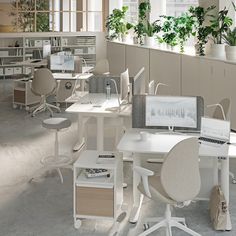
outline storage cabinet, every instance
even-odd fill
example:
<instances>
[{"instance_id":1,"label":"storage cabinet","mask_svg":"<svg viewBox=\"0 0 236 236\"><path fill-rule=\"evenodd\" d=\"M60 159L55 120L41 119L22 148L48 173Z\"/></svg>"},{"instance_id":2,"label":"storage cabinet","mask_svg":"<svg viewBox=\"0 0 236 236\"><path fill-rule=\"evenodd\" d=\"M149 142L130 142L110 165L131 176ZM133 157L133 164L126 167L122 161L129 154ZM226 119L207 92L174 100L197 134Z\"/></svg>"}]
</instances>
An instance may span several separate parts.
<instances>
[{"instance_id":1,"label":"storage cabinet","mask_svg":"<svg viewBox=\"0 0 236 236\"><path fill-rule=\"evenodd\" d=\"M36 96L31 90L31 80L27 79L17 79L19 80L14 80L13 97L13 108L17 108L17 106L20 106L21 108L24 106L26 110L29 110L29 106L40 102L40 96Z\"/></svg>"},{"instance_id":2,"label":"storage cabinet","mask_svg":"<svg viewBox=\"0 0 236 236\"><path fill-rule=\"evenodd\" d=\"M121 210L121 206L123 202L123 190L122 186L123 178L123 172L122 170L123 166L122 157L120 153L115 153L115 158L112 160L101 162L97 162L98 155L102 152L86 150L81 154L79 158L74 164L74 224L75 228L79 228L81 224L81 219L95 219L93 218L102 219L116 219ZM87 168L101 168L106 169L110 172L109 176L91 177L86 177L85 170ZM101 154L112 154L109 152L104 152Z\"/></svg>"}]
</instances>

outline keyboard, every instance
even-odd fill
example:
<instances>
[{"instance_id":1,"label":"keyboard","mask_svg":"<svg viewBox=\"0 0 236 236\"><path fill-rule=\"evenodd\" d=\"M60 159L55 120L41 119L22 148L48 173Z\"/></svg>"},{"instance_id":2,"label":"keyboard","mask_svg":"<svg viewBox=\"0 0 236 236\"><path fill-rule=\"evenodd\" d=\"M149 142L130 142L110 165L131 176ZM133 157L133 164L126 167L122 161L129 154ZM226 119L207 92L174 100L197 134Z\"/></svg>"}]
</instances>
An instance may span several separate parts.
<instances>
[{"instance_id":1,"label":"keyboard","mask_svg":"<svg viewBox=\"0 0 236 236\"><path fill-rule=\"evenodd\" d=\"M210 138L204 137L199 137L199 140L202 141L211 143L216 144L222 145L226 143L226 141L218 140Z\"/></svg>"}]
</instances>

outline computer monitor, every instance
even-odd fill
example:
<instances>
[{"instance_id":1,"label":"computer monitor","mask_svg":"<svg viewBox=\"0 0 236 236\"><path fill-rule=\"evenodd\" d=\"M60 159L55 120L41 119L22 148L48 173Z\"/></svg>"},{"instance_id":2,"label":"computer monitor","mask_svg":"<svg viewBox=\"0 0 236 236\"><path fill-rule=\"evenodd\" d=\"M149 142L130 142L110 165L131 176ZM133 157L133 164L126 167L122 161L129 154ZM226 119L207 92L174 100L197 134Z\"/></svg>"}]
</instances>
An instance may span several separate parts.
<instances>
[{"instance_id":1,"label":"computer monitor","mask_svg":"<svg viewBox=\"0 0 236 236\"><path fill-rule=\"evenodd\" d=\"M128 102L129 88L129 75L128 70L127 68L125 72L121 73L120 78L120 95L121 103Z\"/></svg>"},{"instance_id":2,"label":"computer monitor","mask_svg":"<svg viewBox=\"0 0 236 236\"><path fill-rule=\"evenodd\" d=\"M45 45L43 47L43 58L46 58L51 55L51 45L49 44Z\"/></svg>"},{"instance_id":3,"label":"computer monitor","mask_svg":"<svg viewBox=\"0 0 236 236\"><path fill-rule=\"evenodd\" d=\"M133 95L136 95L145 94L145 76L144 71L145 73L145 69L144 67L140 69L140 70L135 76L133 80L134 81L133 84Z\"/></svg>"},{"instance_id":4,"label":"computer monitor","mask_svg":"<svg viewBox=\"0 0 236 236\"><path fill-rule=\"evenodd\" d=\"M198 125L198 121L197 120L198 116L197 107L197 97L171 96L147 96L146 99L145 123L146 126L152 126L167 127L173 131L174 127L181 128L189 128L196 129Z\"/></svg>"},{"instance_id":5,"label":"computer monitor","mask_svg":"<svg viewBox=\"0 0 236 236\"><path fill-rule=\"evenodd\" d=\"M60 53L52 54L50 57L50 68L51 70L62 71L74 71L74 56L67 52L58 52Z\"/></svg>"}]
</instances>

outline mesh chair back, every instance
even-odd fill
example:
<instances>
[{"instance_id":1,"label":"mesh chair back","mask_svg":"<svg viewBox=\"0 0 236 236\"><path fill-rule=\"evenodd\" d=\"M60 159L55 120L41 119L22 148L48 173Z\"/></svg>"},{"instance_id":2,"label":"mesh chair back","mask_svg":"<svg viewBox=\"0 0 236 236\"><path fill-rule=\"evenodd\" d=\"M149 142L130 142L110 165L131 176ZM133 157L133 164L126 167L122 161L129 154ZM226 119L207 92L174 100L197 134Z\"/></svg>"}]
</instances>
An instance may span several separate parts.
<instances>
[{"instance_id":1,"label":"mesh chair back","mask_svg":"<svg viewBox=\"0 0 236 236\"><path fill-rule=\"evenodd\" d=\"M199 166L199 148L198 139L194 137L195 138L188 138L180 142L173 147L167 155L162 166L161 173L161 181L162 185L169 197L178 202L182 202L194 199L199 192L201 183L200 177Z\"/></svg>"},{"instance_id":2,"label":"mesh chair back","mask_svg":"<svg viewBox=\"0 0 236 236\"><path fill-rule=\"evenodd\" d=\"M49 69L45 68L40 68L34 73L34 77L32 83L32 88L33 92L39 95L48 95L52 93L55 89L57 84L56 85L56 81L53 76L51 71Z\"/></svg>"}]
</instances>

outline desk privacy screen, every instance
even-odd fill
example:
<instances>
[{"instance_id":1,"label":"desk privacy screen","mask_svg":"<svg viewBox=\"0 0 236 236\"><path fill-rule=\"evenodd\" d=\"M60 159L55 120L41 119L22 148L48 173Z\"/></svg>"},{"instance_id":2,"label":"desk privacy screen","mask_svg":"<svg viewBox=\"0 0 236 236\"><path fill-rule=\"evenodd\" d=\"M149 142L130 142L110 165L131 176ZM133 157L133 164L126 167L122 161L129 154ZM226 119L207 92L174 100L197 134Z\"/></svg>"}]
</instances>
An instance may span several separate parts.
<instances>
[{"instance_id":1,"label":"desk privacy screen","mask_svg":"<svg viewBox=\"0 0 236 236\"><path fill-rule=\"evenodd\" d=\"M166 126L147 126L146 123L146 96L148 95L134 95L132 101L132 127L135 128L154 129L168 129L168 127ZM198 96L196 97L197 105L197 127L195 128L180 127L176 127L174 128L175 130L192 131L200 131L201 123L201 117L204 116L204 101L202 97Z\"/></svg>"}]
</instances>

